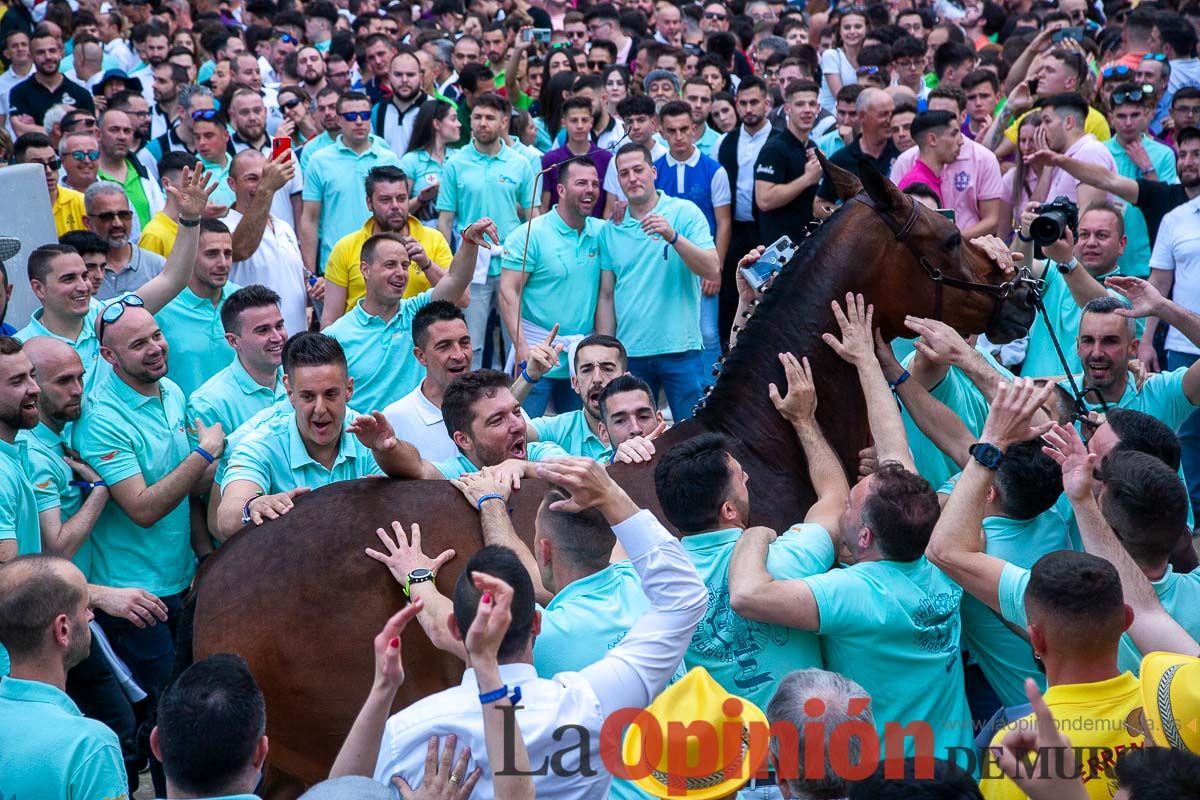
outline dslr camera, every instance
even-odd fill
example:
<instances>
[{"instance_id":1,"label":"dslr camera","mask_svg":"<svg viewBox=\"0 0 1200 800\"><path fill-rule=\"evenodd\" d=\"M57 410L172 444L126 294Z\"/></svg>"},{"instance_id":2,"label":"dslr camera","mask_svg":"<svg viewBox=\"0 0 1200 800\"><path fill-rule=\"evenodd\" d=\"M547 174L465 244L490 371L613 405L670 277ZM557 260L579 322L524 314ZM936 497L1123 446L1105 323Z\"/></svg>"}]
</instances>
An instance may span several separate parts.
<instances>
[{"instance_id":1,"label":"dslr camera","mask_svg":"<svg viewBox=\"0 0 1200 800\"><path fill-rule=\"evenodd\" d=\"M1030 225L1030 236L1039 247L1050 246L1062 238L1067 228L1076 234L1078 223L1078 205L1065 196L1059 196L1049 203L1041 205L1036 209L1037 216Z\"/></svg>"}]
</instances>

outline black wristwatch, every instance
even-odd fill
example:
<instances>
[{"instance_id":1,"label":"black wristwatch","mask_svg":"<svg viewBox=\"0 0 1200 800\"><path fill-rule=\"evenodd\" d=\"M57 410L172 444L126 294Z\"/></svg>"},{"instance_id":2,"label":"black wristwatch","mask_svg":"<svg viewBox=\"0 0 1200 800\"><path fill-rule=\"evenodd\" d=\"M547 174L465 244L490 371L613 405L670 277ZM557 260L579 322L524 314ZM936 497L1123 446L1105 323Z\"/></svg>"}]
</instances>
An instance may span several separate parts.
<instances>
[{"instance_id":1,"label":"black wristwatch","mask_svg":"<svg viewBox=\"0 0 1200 800\"><path fill-rule=\"evenodd\" d=\"M403 588L406 597L410 596L410 588L413 584L431 581L435 580L435 573L426 568L418 568L413 570L407 575Z\"/></svg>"},{"instance_id":2,"label":"black wristwatch","mask_svg":"<svg viewBox=\"0 0 1200 800\"><path fill-rule=\"evenodd\" d=\"M1070 274L1079 264L1078 259L1072 256L1071 260L1065 263L1056 263L1057 268L1060 273L1064 275Z\"/></svg>"},{"instance_id":3,"label":"black wristwatch","mask_svg":"<svg viewBox=\"0 0 1200 800\"><path fill-rule=\"evenodd\" d=\"M981 466L993 471L997 470L1003 461L1004 457L1003 451L994 445L989 443L981 442L970 446L968 452Z\"/></svg>"}]
</instances>

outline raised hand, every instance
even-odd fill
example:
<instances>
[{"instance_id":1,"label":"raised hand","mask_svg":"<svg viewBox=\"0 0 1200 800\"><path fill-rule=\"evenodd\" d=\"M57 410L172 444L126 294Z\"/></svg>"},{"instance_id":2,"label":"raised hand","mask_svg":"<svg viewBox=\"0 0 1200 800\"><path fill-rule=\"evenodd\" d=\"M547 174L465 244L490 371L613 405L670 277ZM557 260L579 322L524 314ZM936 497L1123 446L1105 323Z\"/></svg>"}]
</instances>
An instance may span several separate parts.
<instances>
[{"instance_id":1,"label":"raised hand","mask_svg":"<svg viewBox=\"0 0 1200 800\"><path fill-rule=\"evenodd\" d=\"M405 675L401 652L401 635L405 627L417 616L424 606L423 601L419 598L415 598L388 620L381 631L374 639L375 669L375 688L379 689L395 691L404 683Z\"/></svg>"},{"instance_id":2,"label":"raised hand","mask_svg":"<svg viewBox=\"0 0 1200 800\"><path fill-rule=\"evenodd\" d=\"M513 594L513 588L503 580L483 572L471 572L471 579L475 587L482 592L475 617L463 640L467 651L475 663L485 659L495 661L500 646L512 620L511 609Z\"/></svg>"},{"instance_id":3,"label":"raised hand","mask_svg":"<svg viewBox=\"0 0 1200 800\"><path fill-rule=\"evenodd\" d=\"M970 243L980 249L1007 275L1013 275L1016 271L1016 262L1024 258L1022 253L1010 249L1000 238L993 235L987 235L971 239Z\"/></svg>"},{"instance_id":4,"label":"raised hand","mask_svg":"<svg viewBox=\"0 0 1200 800\"><path fill-rule=\"evenodd\" d=\"M567 499L550 504L550 510L577 512L598 506L612 499L614 494L625 494L609 475L606 469L596 461L588 458L569 457L551 459L538 464L536 470L538 476L566 489L571 496Z\"/></svg>"},{"instance_id":5,"label":"raised hand","mask_svg":"<svg viewBox=\"0 0 1200 800\"><path fill-rule=\"evenodd\" d=\"M309 487L301 487L279 493L259 496L252 499L247 506L251 523L256 526L262 525L265 521L275 519L289 512L294 506L295 498L310 491Z\"/></svg>"},{"instance_id":6,"label":"raised hand","mask_svg":"<svg viewBox=\"0 0 1200 800\"><path fill-rule=\"evenodd\" d=\"M969 343L951 327L940 321L928 318L906 316L905 325L920 337L914 344L915 349L934 363L942 366L961 365L973 349Z\"/></svg>"},{"instance_id":7,"label":"raised hand","mask_svg":"<svg viewBox=\"0 0 1200 800\"><path fill-rule=\"evenodd\" d=\"M1070 500L1082 500L1094 495L1096 481L1094 473L1100 458L1095 454L1089 453L1078 433L1072 428L1055 423L1042 437L1048 444L1042 448L1043 453L1054 459L1062 468L1063 486Z\"/></svg>"},{"instance_id":8,"label":"raised hand","mask_svg":"<svg viewBox=\"0 0 1200 800\"><path fill-rule=\"evenodd\" d=\"M814 421L817 404L817 398L811 368L806 356L799 362L792 353L788 352L777 355L784 368L787 382L787 393L781 396L775 383L768 384L768 393L772 403L780 414L794 424Z\"/></svg>"},{"instance_id":9,"label":"raised hand","mask_svg":"<svg viewBox=\"0 0 1200 800\"><path fill-rule=\"evenodd\" d=\"M436 574L439 569L456 555L454 549L448 549L432 560L424 554L421 548L421 535L419 525L413 523L411 543L399 521L392 521L391 526L395 540L381 527L375 531L387 553L381 552L368 547L365 551L366 555L388 567L394 578L402 585L413 570L420 568L425 568Z\"/></svg>"},{"instance_id":10,"label":"raised hand","mask_svg":"<svg viewBox=\"0 0 1200 800\"><path fill-rule=\"evenodd\" d=\"M509 476L491 467L485 467L478 472L472 473L466 473L455 479L451 479L450 483L463 494L471 505L478 508L480 499L489 494L500 495L504 503L508 502L512 488L512 483Z\"/></svg>"},{"instance_id":11,"label":"raised hand","mask_svg":"<svg viewBox=\"0 0 1200 800\"><path fill-rule=\"evenodd\" d=\"M462 238L466 242L480 246L500 246L500 239L496 225L490 218L484 217L469 225L462 233Z\"/></svg>"},{"instance_id":12,"label":"raised hand","mask_svg":"<svg viewBox=\"0 0 1200 800\"><path fill-rule=\"evenodd\" d=\"M867 304L861 294L847 293L846 298L846 307L845 312L836 300L832 301L831 306L842 335L840 342L834 334L827 332L822 334L822 338L843 360L860 367L874 360L874 341L872 323L874 307Z\"/></svg>"},{"instance_id":13,"label":"raised hand","mask_svg":"<svg viewBox=\"0 0 1200 800\"><path fill-rule=\"evenodd\" d=\"M1130 303L1131 308L1117 308L1114 313L1127 318L1140 318L1159 315L1167 302L1157 288L1147 280L1131 276L1109 276L1104 282L1106 287L1113 289Z\"/></svg>"},{"instance_id":14,"label":"raised hand","mask_svg":"<svg viewBox=\"0 0 1200 800\"><path fill-rule=\"evenodd\" d=\"M659 422L655 429L649 434L645 436L634 436L621 443L616 449L613 459L613 463L646 463L650 461L655 453L654 440L667 430L666 422Z\"/></svg>"},{"instance_id":15,"label":"raised hand","mask_svg":"<svg viewBox=\"0 0 1200 800\"><path fill-rule=\"evenodd\" d=\"M559 324L555 323L544 341L528 348L527 354L524 359L526 363L525 371L527 375L535 381L540 379L546 374L559 365L563 347L561 343L554 343L559 331Z\"/></svg>"},{"instance_id":16,"label":"raised hand","mask_svg":"<svg viewBox=\"0 0 1200 800\"><path fill-rule=\"evenodd\" d=\"M1012 444L1032 438L1033 434L1031 427L1033 418L1056 388L1054 382L1047 382L1040 387L1030 378L1018 378L1012 382L1002 381L997 384L995 395L982 434L982 440L1003 449Z\"/></svg>"},{"instance_id":17,"label":"raised hand","mask_svg":"<svg viewBox=\"0 0 1200 800\"><path fill-rule=\"evenodd\" d=\"M470 748L466 747L454 758L457 740L453 733L446 737L440 760L438 754L439 739L435 736L430 738L422 783L415 791L401 776L393 776L392 782L404 800L467 800L482 775L482 768L478 766L468 774L467 770L471 756Z\"/></svg>"},{"instance_id":18,"label":"raised hand","mask_svg":"<svg viewBox=\"0 0 1200 800\"><path fill-rule=\"evenodd\" d=\"M200 164L192 168L185 167L182 172L178 188L168 185L166 190L177 203L181 219L199 219L205 211L209 198L218 186L211 173L205 170Z\"/></svg>"},{"instance_id":19,"label":"raised hand","mask_svg":"<svg viewBox=\"0 0 1200 800\"><path fill-rule=\"evenodd\" d=\"M294 178L296 169L296 161L289 150L264 163L260 188L273 193L284 187Z\"/></svg>"},{"instance_id":20,"label":"raised hand","mask_svg":"<svg viewBox=\"0 0 1200 800\"><path fill-rule=\"evenodd\" d=\"M396 447L398 443L393 427L380 411L375 411L368 415L358 415L346 431L355 434L364 446L374 451L387 452Z\"/></svg>"},{"instance_id":21,"label":"raised hand","mask_svg":"<svg viewBox=\"0 0 1200 800\"><path fill-rule=\"evenodd\" d=\"M1069 777L1071 764L1061 771L1056 764L1048 769L1043 765L1029 763L1029 759L1051 758L1053 754L1073 753L1074 749L1069 739L1059 728L1035 681L1028 677L1025 682L1026 694L1032 705L1036 723L1032 726L1026 723L1017 725L1003 737L999 747L990 747L990 752L1000 770L1015 782L1023 793L1034 800L1086 800L1088 794L1078 777ZM1050 774L1060 771L1067 773L1061 776Z\"/></svg>"}]
</instances>

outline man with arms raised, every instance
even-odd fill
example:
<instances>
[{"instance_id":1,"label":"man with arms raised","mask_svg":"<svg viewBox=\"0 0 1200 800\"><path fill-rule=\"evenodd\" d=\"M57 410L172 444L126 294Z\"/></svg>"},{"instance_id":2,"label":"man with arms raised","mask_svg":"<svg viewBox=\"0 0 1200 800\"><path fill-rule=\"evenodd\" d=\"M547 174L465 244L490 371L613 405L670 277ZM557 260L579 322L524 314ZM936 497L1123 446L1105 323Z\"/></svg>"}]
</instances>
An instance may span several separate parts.
<instances>
[{"instance_id":1,"label":"man with arms raised","mask_svg":"<svg viewBox=\"0 0 1200 800\"><path fill-rule=\"evenodd\" d=\"M466 291L476 266L478 251L486 236L497 238L495 226L490 219L484 218L466 227L461 245L448 270L436 286L410 298L405 298L408 281L410 256L406 239L395 233L379 233L363 243L360 266L366 289L365 295L352 310L324 330L345 348L350 375L357 381L358 406L368 412L380 410L409 393L422 379L422 368L410 352L412 316L432 300L458 301Z\"/></svg>"}]
</instances>

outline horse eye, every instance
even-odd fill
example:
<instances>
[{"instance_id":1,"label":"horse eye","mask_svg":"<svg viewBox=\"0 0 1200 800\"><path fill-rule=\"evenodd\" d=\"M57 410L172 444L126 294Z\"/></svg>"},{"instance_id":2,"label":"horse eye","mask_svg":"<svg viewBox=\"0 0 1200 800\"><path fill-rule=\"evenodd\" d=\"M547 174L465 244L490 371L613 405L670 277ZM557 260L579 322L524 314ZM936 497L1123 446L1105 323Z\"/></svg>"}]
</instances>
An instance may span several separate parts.
<instances>
[{"instance_id":1,"label":"horse eye","mask_svg":"<svg viewBox=\"0 0 1200 800\"><path fill-rule=\"evenodd\" d=\"M958 232L947 238L945 245L948 250L954 250L961 246L962 242L961 234Z\"/></svg>"}]
</instances>

